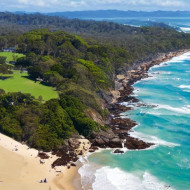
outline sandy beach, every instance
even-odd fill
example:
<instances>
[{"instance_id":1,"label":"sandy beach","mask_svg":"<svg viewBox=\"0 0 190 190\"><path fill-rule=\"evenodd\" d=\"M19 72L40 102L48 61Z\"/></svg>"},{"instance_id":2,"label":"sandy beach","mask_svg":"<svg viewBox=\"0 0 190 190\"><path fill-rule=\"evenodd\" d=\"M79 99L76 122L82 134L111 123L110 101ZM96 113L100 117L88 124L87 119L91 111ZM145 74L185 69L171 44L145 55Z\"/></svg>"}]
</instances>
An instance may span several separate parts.
<instances>
[{"instance_id":1,"label":"sandy beach","mask_svg":"<svg viewBox=\"0 0 190 190\"><path fill-rule=\"evenodd\" d=\"M0 189L5 190L35 190L68 190L81 189L80 181L80 177L78 173L78 167L71 167L69 170L65 167L57 167L54 169L51 168L51 165L58 157L50 155L50 157L48 160L44 160L45 162L44 164L40 164L40 158L36 156L38 155L38 151L34 149L30 149L26 146L0 133ZM40 183L40 180L44 180L46 178L48 183Z\"/></svg>"}]
</instances>

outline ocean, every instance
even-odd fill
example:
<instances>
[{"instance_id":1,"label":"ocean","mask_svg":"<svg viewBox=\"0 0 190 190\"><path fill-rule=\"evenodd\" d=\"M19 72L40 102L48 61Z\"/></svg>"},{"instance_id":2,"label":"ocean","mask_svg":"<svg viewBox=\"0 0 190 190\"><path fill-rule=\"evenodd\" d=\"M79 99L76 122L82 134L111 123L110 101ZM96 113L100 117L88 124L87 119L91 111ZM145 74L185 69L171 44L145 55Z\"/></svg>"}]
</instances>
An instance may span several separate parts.
<instances>
[{"instance_id":1,"label":"ocean","mask_svg":"<svg viewBox=\"0 0 190 190\"><path fill-rule=\"evenodd\" d=\"M148 106L138 107L133 104L134 109L132 111L124 113L122 117L130 118L138 123L138 126L132 129L130 133L131 136L140 138L147 142L153 142L155 145L146 150L128 150L124 147L125 153L123 154L113 154L111 150L104 150L90 155L85 159L81 159L84 165L79 170L79 171L84 189L103 190L175 190L190 190L190 52L188 52L167 62L162 63L161 65L152 67L149 71L149 75L150 77L137 82L134 86L134 94L141 102L146 104Z\"/></svg>"},{"instance_id":2,"label":"ocean","mask_svg":"<svg viewBox=\"0 0 190 190\"><path fill-rule=\"evenodd\" d=\"M175 28L176 28L181 31L188 33L190 33L190 17L122 17L104 18L94 18L91 17L87 18L83 18L84 20L88 20L105 21L115 22L117 23L129 25L138 27L143 26L150 26L155 23L163 23Z\"/></svg>"}]
</instances>

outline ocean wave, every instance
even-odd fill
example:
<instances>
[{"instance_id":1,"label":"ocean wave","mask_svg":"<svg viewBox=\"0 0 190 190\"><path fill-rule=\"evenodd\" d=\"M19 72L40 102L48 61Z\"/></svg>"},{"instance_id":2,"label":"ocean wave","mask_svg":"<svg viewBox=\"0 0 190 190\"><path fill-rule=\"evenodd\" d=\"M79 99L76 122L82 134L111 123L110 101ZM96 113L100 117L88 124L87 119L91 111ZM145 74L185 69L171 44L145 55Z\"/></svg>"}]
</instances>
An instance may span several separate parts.
<instances>
[{"instance_id":1,"label":"ocean wave","mask_svg":"<svg viewBox=\"0 0 190 190\"><path fill-rule=\"evenodd\" d=\"M190 28L188 27L180 27L180 29L184 32L190 32Z\"/></svg>"},{"instance_id":2,"label":"ocean wave","mask_svg":"<svg viewBox=\"0 0 190 190\"><path fill-rule=\"evenodd\" d=\"M190 52L186 52L188 53L184 53L184 54L173 58L166 63L174 63L172 62L176 63L180 62L184 62L184 60L190 60Z\"/></svg>"},{"instance_id":3,"label":"ocean wave","mask_svg":"<svg viewBox=\"0 0 190 190\"><path fill-rule=\"evenodd\" d=\"M93 184L95 180L95 176L94 174L98 168L97 169L94 165L87 163L83 163L83 166L79 168L78 173L80 174L81 178L81 184L83 189L86 190L92 190L92 184Z\"/></svg>"},{"instance_id":4,"label":"ocean wave","mask_svg":"<svg viewBox=\"0 0 190 190\"><path fill-rule=\"evenodd\" d=\"M149 111L144 113L145 114L147 114L157 116L161 116L162 114L163 113L157 112L150 111L152 112Z\"/></svg>"},{"instance_id":5,"label":"ocean wave","mask_svg":"<svg viewBox=\"0 0 190 190\"><path fill-rule=\"evenodd\" d=\"M190 85L180 85L179 88L184 89L190 89Z\"/></svg>"},{"instance_id":6,"label":"ocean wave","mask_svg":"<svg viewBox=\"0 0 190 190\"><path fill-rule=\"evenodd\" d=\"M131 107L132 108L136 106L137 104L137 103L123 102L119 104L126 107Z\"/></svg>"},{"instance_id":7,"label":"ocean wave","mask_svg":"<svg viewBox=\"0 0 190 190\"><path fill-rule=\"evenodd\" d=\"M183 92L190 92L190 90L183 90Z\"/></svg>"},{"instance_id":8,"label":"ocean wave","mask_svg":"<svg viewBox=\"0 0 190 190\"><path fill-rule=\"evenodd\" d=\"M177 80L178 81L182 79L180 78L172 78L172 80Z\"/></svg>"},{"instance_id":9,"label":"ocean wave","mask_svg":"<svg viewBox=\"0 0 190 190\"><path fill-rule=\"evenodd\" d=\"M150 72L148 78L144 78L140 80L142 81L146 81L153 80L157 79L157 76L155 75L151 75Z\"/></svg>"},{"instance_id":10,"label":"ocean wave","mask_svg":"<svg viewBox=\"0 0 190 190\"><path fill-rule=\"evenodd\" d=\"M169 62L162 62L162 63L158 65L153 65L155 66L151 67L149 71L152 71L152 69L163 67L170 65L167 63Z\"/></svg>"},{"instance_id":11,"label":"ocean wave","mask_svg":"<svg viewBox=\"0 0 190 190\"><path fill-rule=\"evenodd\" d=\"M161 105L157 105L157 107L153 108L157 110L158 109L163 109L177 113L186 114L190 114L190 109L189 108L184 106L185 107L178 108L167 105L163 105L159 104Z\"/></svg>"},{"instance_id":12,"label":"ocean wave","mask_svg":"<svg viewBox=\"0 0 190 190\"><path fill-rule=\"evenodd\" d=\"M147 172L134 174L126 172L123 171L118 168L103 167L103 168L98 169L95 174L95 181L92 185L93 190L171 190L174 189L165 183L160 181L154 176Z\"/></svg>"},{"instance_id":13,"label":"ocean wave","mask_svg":"<svg viewBox=\"0 0 190 190\"><path fill-rule=\"evenodd\" d=\"M186 158L182 158L184 159L181 159L180 163L176 164L181 168L190 169L190 160Z\"/></svg>"},{"instance_id":14,"label":"ocean wave","mask_svg":"<svg viewBox=\"0 0 190 190\"><path fill-rule=\"evenodd\" d=\"M148 135L140 132L135 131L131 131L130 133L129 131L130 136L135 137L133 138L137 138L146 142L155 144L155 146L151 147L151 149L154 148L154 147L159 145L171 147L180 146L179 144L169 142L162 140L155 136Z\"/></svg>"}]
</instances>

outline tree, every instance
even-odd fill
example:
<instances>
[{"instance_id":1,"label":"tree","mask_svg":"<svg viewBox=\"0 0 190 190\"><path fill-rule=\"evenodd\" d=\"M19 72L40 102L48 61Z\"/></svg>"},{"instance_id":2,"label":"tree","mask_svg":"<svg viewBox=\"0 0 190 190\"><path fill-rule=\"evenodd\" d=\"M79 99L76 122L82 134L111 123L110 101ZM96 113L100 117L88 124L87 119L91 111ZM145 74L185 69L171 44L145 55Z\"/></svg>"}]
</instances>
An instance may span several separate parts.
<instances>
[{"instance_id":1,"label":"tree","mask_svg":"<svg viewBox=\"0 0 190 190\"><path fill-rule=\"evenodd\" d=\"M5 94L5 93L4 89L0 89L0 96Z\"/></svg>"},{"instance_id":2,"label":"tree","mask_svg":"<svg viewBox=\"0 0 190 190\"><path fill-rule=\"evenodd\" d=\"M5 64L6 62L6 57L4 56L0 56L0 64Z\"/></svg>"},{"instance_id":3,"label":"tree","mask_svg":"<svg viewBox=\"0 0 190 190\"><path fill-rule=\"evenodd\" d=\"M43 101L43 97L41 96L40 95L38 99L41 103Z\"/></svg>"}]
</instances>

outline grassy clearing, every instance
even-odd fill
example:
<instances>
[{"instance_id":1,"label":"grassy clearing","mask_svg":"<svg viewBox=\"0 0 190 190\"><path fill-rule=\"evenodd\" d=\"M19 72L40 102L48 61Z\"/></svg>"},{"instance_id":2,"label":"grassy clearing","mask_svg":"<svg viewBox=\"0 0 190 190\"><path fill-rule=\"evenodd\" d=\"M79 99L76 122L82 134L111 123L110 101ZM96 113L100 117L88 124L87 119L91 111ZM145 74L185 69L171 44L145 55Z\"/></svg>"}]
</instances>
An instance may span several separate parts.
<instances>
[{"instance_id":1,"label":"grassy clearing","mask_svg":"<svg viewBox=\"0 0 190 190\"><path fill-rule=\"evenodd\" d=\"M4 80L0 80L0 89L4 89L7 92L16 92L29 93L37 99L40 97L38 96L42 96L44 101L46 101L53 98L58 98L58 93L54 88L47 86L44 85L39 82L36 82L25 77L29 76L28 75L26 72L20 73L20 71L14 71L14 73L12 74L6 75L0 75L1 76L7 77L11 77L11 78Z\"/></svg>"},{"instance_id":2,"label":"grassy clearing","mask_svg":"<svg viewBox=\"0 0 190 190\"><path fill-rule=\"evenodd\" d=\"M26 56L23 54L8 52L0 52L0 56L2 56L7 57L6 61L8 62L12 61L16 61L14 59L14 55L16 59L19 58Z\"/></svg>"}]
</instances>

